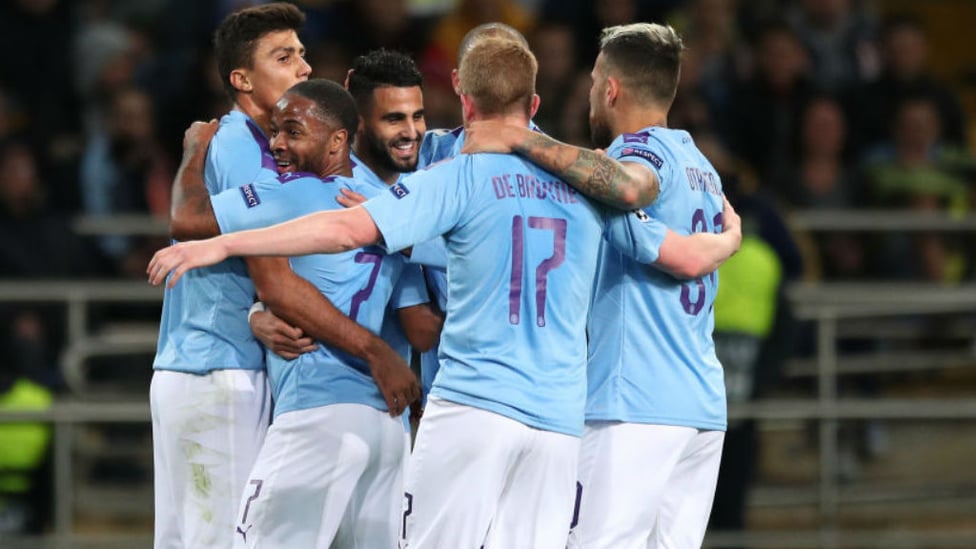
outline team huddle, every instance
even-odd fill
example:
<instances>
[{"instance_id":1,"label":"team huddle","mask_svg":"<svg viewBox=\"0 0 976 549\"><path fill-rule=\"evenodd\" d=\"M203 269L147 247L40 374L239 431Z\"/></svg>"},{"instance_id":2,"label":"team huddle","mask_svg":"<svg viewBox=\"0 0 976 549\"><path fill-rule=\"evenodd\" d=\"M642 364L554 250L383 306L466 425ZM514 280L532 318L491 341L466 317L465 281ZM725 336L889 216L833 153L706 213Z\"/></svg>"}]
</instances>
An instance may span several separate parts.
<instances>
[{"instance_id":1,"label":"team huddle","mask_svg":"<svg viewBox=\"0 0 976 549\"><path fill-rule=\"evenodd\" d=\"M724 380L712 341L716 268L739 248L740 220L722 195L720 179L687 132L667 128L667 114L676 91L682 43L671 27L641 23L605 29L591 76L590 121L595 151L552 140L531 122L541 99L535 94L536 60L520 33L500 23L477 26L463 39L452 78L465 125L453 131L426 130L421 74L408 55L378 49L356 59L343 84L310 78L298 34L305 16L291 4L267 4L231 13L214 34L218 70L235 107L218 122L196 122L186 131L183 162L174 183L171 233L178 242L156 253L147 270L151 283L167 283L151 391L155 469L155 547L380 548L597 548L694 547L702 544L717 477L726 421ZM420 380L407 364L414 350L422 355ZM409 415L421 414L412 448Z\"/></svg>"}]
</instances>

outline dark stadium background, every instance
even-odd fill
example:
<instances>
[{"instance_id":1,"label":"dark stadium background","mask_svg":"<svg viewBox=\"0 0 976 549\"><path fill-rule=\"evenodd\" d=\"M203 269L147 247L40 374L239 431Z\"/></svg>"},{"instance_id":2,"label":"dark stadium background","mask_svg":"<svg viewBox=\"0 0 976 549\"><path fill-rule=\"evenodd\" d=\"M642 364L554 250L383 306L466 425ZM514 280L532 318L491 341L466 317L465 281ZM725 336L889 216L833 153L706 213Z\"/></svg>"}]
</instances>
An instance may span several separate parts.
<instances>
[{"instance_id":1,"label":"dark stadium background","mask_svg":"<svg viewBox=\"0 0 976 549\"><path fill-rule=\"evenodd\" d=\"M721 174L727 192L743 217L746 240L737 266L723 271L724 294L717 308L716 344L730 375L730 430L707 547L976 547L976 246L976 48L972 48L976 3L971 0L310 0L296 3L309 14L304 40L314 76L342 80L354 56L380 46L413 54L423 70L428 129L458 126L461 113L448 81L459 39L475 24L499 19L525 32L539 61L540 127L560 140L587 145L587 90L600 27L642 20L669 23L683 34L688 51L669 125L689 130ZM0 9L0 547L150 547L152 526L152 458L147 395L162 292L145 284L143 270L152 251L166 244L169 187L180 158L182 132L192 120L218 117L228 109L209 49L210 34L225 13L248 2L229 0L5 0ZM21 380L33 387L29 397L10 397Z\"/></svg>"}]
</instances>

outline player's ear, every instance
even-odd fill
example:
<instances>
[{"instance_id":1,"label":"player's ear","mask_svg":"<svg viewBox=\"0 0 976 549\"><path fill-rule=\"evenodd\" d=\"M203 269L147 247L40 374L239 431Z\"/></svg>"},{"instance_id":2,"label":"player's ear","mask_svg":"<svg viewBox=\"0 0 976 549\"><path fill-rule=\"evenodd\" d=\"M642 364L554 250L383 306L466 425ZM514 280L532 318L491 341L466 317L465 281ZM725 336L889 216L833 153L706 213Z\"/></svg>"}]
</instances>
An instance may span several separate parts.
<instances>
[{"instance_id":1,"label":"player's ear","mask_svg":"<svg viewBox=\"0 0 976 549\"><path fill-rule=\"evenodd\" d=\"M531 100L529 117L533 119L539 109L541 102L541 97L537 94L533 94Z\"/></svg>"},{"instance_id":2,"label":"player's ear","mask_svg":"<svg viewBox=\"0 0 976 549\"><path fill-rule=\"evenodd\" d=\"M330 153L340 152L348 142L349 138L348 132L343 127L342 129L338 129L332 132L329 137L329 144L328 148Z\"/></svg>"},{"instance_id":3,"label":"player's ear","mask_svg":"<svg viewBox=\"0 0 976 549\"><path fill-rule=\"evenodd\" d=\"M252 91L252 85L249 80L246 69L234 69L229 76L230 84L237 90L241 92L248 93Z\"/></svg>"},{"instance_id":4,"label":"player's ear","mask_svg":"<svg viewBox=\"0 0 976 549\"><path fill-rule=\"evenodd\" d=\"M350 78L353 73L355 69L351 68L347 71L347 74L343 84L345 89L348 91L349 89L349 84Z\"/></svg>"},{"instance_id":5,"label":"player's ear","mask_svg":"<svg viewBox=\"0 0 976 549\"><path fill-rule=\"evenodd\" d=\"M462 94L460 83L458 68L453 68L451 74L451 79L452 87L456 95L460 97Z\"/></svg>"},{"instance_id":6,"label":"player's ear","mask_svg":"<svg viewBox=\"0 0 976 549\"><path fill-rule=\"evenodd\" d=\"M462 112L463 120L466 122L470 120L475 112L474 103L470 97L465 94L461 93L460 98L462 106Z\"/></svg>"},{"instance_id":7,"label":"player's ear","mask_svg":"<svg viewBox=\"0 0 976 549\"><path fill-rule=\"evenodd\" d=\"M607 85L605 97L608 106L613 106L619 97L620 91L620 81L616 78L611 76L607 78Z\"/></svg>"}]
</instances>

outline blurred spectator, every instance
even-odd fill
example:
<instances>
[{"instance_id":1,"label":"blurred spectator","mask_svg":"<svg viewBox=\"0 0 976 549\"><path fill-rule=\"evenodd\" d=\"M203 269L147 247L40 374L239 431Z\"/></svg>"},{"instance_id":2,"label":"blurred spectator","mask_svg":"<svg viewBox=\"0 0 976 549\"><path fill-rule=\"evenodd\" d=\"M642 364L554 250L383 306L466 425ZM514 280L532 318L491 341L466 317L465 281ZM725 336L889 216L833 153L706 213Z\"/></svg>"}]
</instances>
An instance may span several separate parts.
<instances>
[{"instance_id":1,"label":"blurred spectator","mask_svg":"<svg viewBox=\"0 0 976 549\"><path fill-rule=\"evenodd\" d=\"M0 48L5 54L0 56L0 84L15 116L10 130L24 137L37 152L52 192L48 206L65 212L76 211L80 199L74 179L73 165L80 149L80 110L76 95L66 83L72 81L75 69L66 50L76 33L75 22L80 3L57 0L11 0L0 4Z\"/></svg>"},{"instance_id":2,"label":"blurred spectator","mask_svg":"<svg viewBox=\"0 0 976 549\"><path fill-rule=\"evenodd\" d=\"M565 123L568 118L585 116L583 112L565 112L570 98L569 92L575 84L578 74L575 63L574 39L571 26L558 23L543 23L536 27L529 37L530 45L538 60L539 69L536 84L536 92L541 98L540 106L533 121L548 134L563 141L567 134Z\"/></svg>"},{"instance_id":3,"label":"blurred spectator","mask_svg":"<svg viewBox=\"0 0 976 549\"><path fill-rule=\"evenodd\" d=\"M0 278L22 280L82 278L96 274L99 261L90 248L73 233L65 216L50 210L46 205L46 189L38 174L36 157L28 147L17 141L0 147ZM38 306L19 304L4 305L0 309L0 356L6 357L6 365L16 370L19 376L28 376L32 381L51 387L59 386L56 359L64 338L63 313L57 306Z\"/></svg>"},{"instance_id":4,"label":"blurred spectator","mask_svg":"<svg viewBox=\"0 0 976 549\"><path fill-rule=\"evenodd\" d=\"M70 89L64 85L71 80L72 68L71 57L65 54L65 46L71 43L73 32L72 10L76 7L72 2L54 0L11 0L0 4L0 50L6 53L0 56L0 82L23 107L30 122L28 127L32 143L47 142L54 135L77 128L76 106Z\"/></svg>"},{"instance_id":5,"label":"blurred spectator","mask_svg":"<svg viewBox=\"0 0 976 549\"><path fill-rule=\"evenodd\" d=\"M415 57L420 54L427 42L431 20L414 16L409 12L407 0L340 0L330 7L327 17L322 20L324 24L320 32L315 32L316 19L309 19L310 49L315 47L315 43L321 40L339 44L348 52L356 55L380 48L405 52ZM322 76L313 72L314 77ZM315 34L321 34L320 40Z\"/></svg>"},{"instance_id":6,"label":"blurred spectator","mask_svg":"<svg viewBox=\"0 0 976 549\"><path fill-rule=\"evenodd\" d=\"M91 135L82 163L80 177L86 214L106 216L114 214L149 214L164 219L168 219L171 182L175 172L170 161L164 154L156 136L153 106L146 92L133 88L125 88L114 93L105 122L97 126L102 129ZM116 261L120 272L136 277L142 277L149 252L162 244L158 241L140 242L131 236L104 236L98 241L102 251Z\"/></svg>"},{"instance_id":7,"label":"blurred spectator","mask_svg":"<svg viewBox=\"0 0 976 549\"><path fill-rule=\"evenodd\" d=\"M33 278L56 277L82 277L93 274L98 261L72 232L66 216L49 210L46 204L47 194L46 189L39 176L35 154L24 143L15 142L4 145L0 151L0 277Z\"/></svg>"},{"instance_id":8,"label":"blurred spectator","mask_svg":"<svg viewBox=\"0 0 976 549\"><path fill-rule=\"evenodd\" d=\"M343 84L353 60L350 50L345 43L334 41L330 40L310 45L306 57L311 69L311 75L315 78L325 78Z\"/></svg>"},{"instance_id":9,"label":"blurred spectator","mask_svg":"<svg viewBox=\"0 0 976 549\"><path fill-rule=\"evenodd\" d=\"M0 87L0 142L3 142L10 138L14 132L14 127L16 123L15 118L17 115L12 107L6 91Z\"/></svg>"},{"instance_id":10,"label":"blurred spectator","mask_svg":"<svg viewBox=\"0 0 976 549\"><path fill-rule=\"evenodd\" d=\"M500 22L510 25L523 34L528 33L532 20L531 14L525 10L514 0L460 0L456 8L442 17L434 26L425 56L438 56L449 64L448 73L453 64L461 41L468 31L479 24L490 22Z\"/></svg>"},{"instance_id":11,"label":"blurred spectator","mask_svg":"<svg viewBox=\"0 0 976 549\"><path fill-rule=\"evenodd\" d=\"M708 109L711 120L721 120L720 114L732 108L730 101L734 83L744 75L747 55L736 24L736 0L691 0L675 17L675 27L682 34L686 47L682 61L681 81L679 85L679 95L695 95L702 101L701 105Z\"/></svg>"},{"instance_id":12,"label":"blurred spectator","mask_svg":"<svg viewBox=\"0 0 976 549\"><path fill-rule=\"evenodd\" d=\"M724 150L719 141L708 133L695 137L699 148L712 162L721 177L724 192L742 219L743 238L739 251L718 269L721 282L715 302L715 349L725 374L727 398L730 405L749 403L772 386L792 348L795 330L784 292L787 283L798 279L802 271L802 259L790 231L772 203L753 190L757 186L748 182L748 172ZM716 492L709 527L722 530L745 529L746 494L755 470L758 444L755 420L729 420L726 433Z\"/></svg>"},{"instance_id":13,"label":"blurred spectator","mask_svg":"<svg viewBox=\"0 0 976 549\"><path fill-rule=\"evenodd\" d=\"M811 100L804 111L792 161L785 171L775 175L778 181L772 186L779 191L782 202L792 208L805 209L828 209L843 210L862 206L863 194L861 174L851 161L848 145L848 126L839 102L831 96L824 95ZM807 248L812 252L807 257L808 278L830 280L859 278L865 273L866 265L863 242L856 234L829 232L809 241Z\"/></svg>"},{"instance_id":14,"label":"blurred spectator","mask_svg":"<svg viewBox=\"0 0 976 549\"><path fill-rule=\"evenodd\" d=\"M126 28L114 22L105 21L92 24L84 28L76 38L75 45L76 87L84 105L83 119L85 128L90 132L99 130L102 120L101 107L108 104L114 93L131 84L135 69L135 53L129 32Z\"/></svg>"},{"instance_id":15,"label":"blurred spectator","mask_svg":"<svg viewBox=\"0 0 976 549\"><path fill-rule=\"evenodd\" d=\"M46 491L50 488L45 481L51 471L44 466L48 460L48 449L51 437L51 426L44 423L1 423L0 428L0 539L6 535L41 534L48 514L50 498ZM50 390L30 379L14 361L5 361L0 367L0 412L20 412L43 411L50 407L53 397Z\"/></svg>"},{"instance_id":16,"label":"blurred spectator","mask_svg":"<svg viewBox=\"0 0 976 549\"><path fill-rule=\"evenodd\" d=\"M875 150L869 158L867 164L872 205L891 208L906 208L918 211L948 211L962 214L969 210L968 202L972 182L966 178L971 171L960 171L960 167L972 167L972 162L967 155L944 144L941 139L941 125L937 103L932 97L924 95L905 99L896 107L891 141ZM880 274L886 274L901 278L942 282L957 281L962 277L965 264L963 255L949 236L931 233L922 233L911 238L903 234L885 235L879 263ZM918 257L916 261L903 261L908 256Z\"/></svg>"},{"instance_id":17,"label":"blurred spectator","mask_svg":"<svg viewBox=\"0 0 976 549\"><path fill-rule=\"evenodd\" d=\"M429 40L418 61L424 75L425 87L425 109L428 116L428 127L434 128L458 125L460 121L459 107L450 80L451 71L456 65L457 53L461 42L466 33L477 25L489 22L499 22L507 24L524 34L528 33L532 23L531 15L514 0L460 0L456 8L443 16L434 24Z\"/></svg>"},{"instance_id":18,"label":"blurred spectator","mask_svg":"<svg viewBox=\"0 0 976 549\"><path fill-rule=\"evenodd\" d=\"M876 23L862 3L851 0L801 0L790 13L790 20L800 39L810 54L812 63L812 75L819 86L828 91L837 92L862 84L876 77L879 69L879 62L876 44Z\"/></svg>"},{"instance_id":19,"label":"blurred spectator","mask_svg":"<svg viewBox=\"0 0 976 549\"><path fill-rule=\"evenodd\" d=\"M734 109L729 110L731 135L726 137L727 143L740 156L750 163L764 182L770 181L770 176L783 168L783 164L789 157L791 143L800 126L800 116L810 98L814 95L815 87L809 76L809 63L806 53L792 28L782 20L774 20L765 24L760 31L755 44L756 68L752 77L739 85L733 96Z\"/></svg>"},{"instance_id":20,"label":"blurred spectator","mask_svg":"<svg viewBox=\"0 0 976 549\"><path fill-rule=\"evenodd\" d=\"M890 124L895 118L896 108L908 97L926 96L935 106L943 140L951 144L965 146L967 125L965 114L953 92L927 72L928 45L925 32L919 20L906 16L893 16L885 22L882 32L882 71L878 79L859 90L852 100L851 112L854 117L859 140L869 147L885 140L890 133Z\"/></svg>"},{"instance_id":21,"label":"blurred spectator","mask_svg":"<svg viewBox=\"0 0 976 549\"><path fill-rule=\"evenodd\" d=\"M643 21L663 22L665 16L671 9L680 4L682 0L544 0L538 13L539 20L567 23L573 26L577 53L576 65L582 67L591 67L599 49L599 37L602 29L611 26Z\"/></svg>"}]
</instances>

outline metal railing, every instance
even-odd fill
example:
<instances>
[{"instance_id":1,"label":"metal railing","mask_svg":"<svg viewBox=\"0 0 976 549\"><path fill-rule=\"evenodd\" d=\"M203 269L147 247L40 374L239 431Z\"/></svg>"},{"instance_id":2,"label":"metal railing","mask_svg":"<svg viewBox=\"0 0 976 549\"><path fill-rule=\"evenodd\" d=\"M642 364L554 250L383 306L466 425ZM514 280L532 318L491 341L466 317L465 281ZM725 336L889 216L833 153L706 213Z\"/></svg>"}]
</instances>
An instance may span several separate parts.
<instances>
[{"instance_id":1,"label":"metal railing","mask_svg":"<svg viewBox=\"0 0 976 549\"><path fill-rule=\"evenodd\" d=\"M945 286L918 284L802 284L791 287L788 293L796 318L815 322L817 335L816 356L806 364L807 373L816 375L817 392L815 398L770 400L730 406L729 419L750 418L761 420L817 420L820 440L818 482L814 500L821 522L816 531L783 533L749 532L710 534L706 544L717 547L740 544L756 547L913 546L911 540L927 540L930 546L975 546L973 534L944 532L922 534L907 532L879 535L875 532L842 531L836 524L840 502L838 482L838 422L853 419L920 420L976 420L976 399L863 399L841 398L838 393L838 351L839 323L911 315L929 315L976 312L976 285ZM8 281L0 284L0 301L65 303L69 343L62 362L66 379L85 374L81 371L82 353L92 350L100 335L92 333L87 318L92 303L155 303L161 301L162 291L141 282ZM72 453L73 430L80 424L148 422L148 402L79 402L61 401L45 412L0 413L0 422L21 421L43 421L55 424L54 450L55 539L75 540ZM920 214L913 212L857 212L800 212L790 215L790 224L795 230L824 231L845 231L924 230L976 232L976 216L956 218L943 214ZM165 234L164 225L144 219L121 220L79 219L77 228L87 234ZM120 342L102 339L108 349ZM148 341L130 341L131 345L144 346Z\"/></svg>"}]
</instances>

